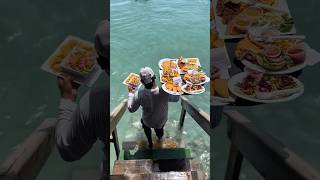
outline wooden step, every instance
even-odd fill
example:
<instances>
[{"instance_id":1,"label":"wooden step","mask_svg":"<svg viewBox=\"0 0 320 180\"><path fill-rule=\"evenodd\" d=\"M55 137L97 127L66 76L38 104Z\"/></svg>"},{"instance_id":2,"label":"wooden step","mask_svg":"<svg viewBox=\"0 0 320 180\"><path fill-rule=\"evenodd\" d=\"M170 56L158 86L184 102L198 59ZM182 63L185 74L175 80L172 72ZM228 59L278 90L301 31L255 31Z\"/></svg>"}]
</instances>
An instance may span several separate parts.
<instances>
[{"instance_id":1,"label":"wooden step","mask_svg":"<svg viewBox=\"0 0 320 180\"><path fill-rule=\"evenodd\" d=\"M110 176L112 180L151 180L168 179L177 180L175 179L196 180L204 180L205 176L203 172L199 171L199 170L194 160L183 160L185 165L180 166L181 160L160 160L142 159L137 160L119 160L115 161L113 168L112 175ZM163 171L163 167L165 167L165 171ZM172 169L167 169L171 167Z\"/></svg>"},{"instance_id":2,"label":"wooden step","mask_svg":"<svg viewBox=\"0 0 320 180\"><path fill-rule=\"evenodd\" d=\"M191 152L191 150L190 149L180 148L177 148L173 149L149 149L141 150L125 151L121 151L120 154L120 159L125 160L147 159L157 160L180 159L192 159Z\"/></svg>"},{"instance_id":3,"label":"wooden step","mask_svg":"<svg viewBox=\"0 0 320 180\"><path fill-rule=\"evenodd\" d=\"M101 173L99 169L97 168L89 168L77 167L74 169L72 169L71 176L71 180L83 180L96 179L96 180L100 179L101 175Z\"/></svg>"},{"instance_id":4,"label":"wooden step","mask_svg":"<svg viewBox=\"0 0 320 180\"><path fill-rule=\"evenodd\" d=\"M199 171L191 171L189 172L175 172L155 173L135 174L115 175L111 175L111 180L158 180L162 179L173 180L204 180L205 178L205 176L203 172Z\"/></svg>"},{"instance_id":5,"label":"wooden step","mask_svg":"<svg viewBox=\"0 0 320 180\"><path fill-rule=\"evenodd\" d=\"M153 164L153 160L149 159L145 159L141 160L118 160L114 162L113 170L112 174L115 175L131 174L135 174L144 173L153 172L154 165Z\"/></svg>"},{"instance_id":6,"label":"wooden step","mask_svg":"<svg viewBox=\"0 0 320 180\"><path fill-rule=\"evenodd\" d=\"M167 139L159 140L153 140L153 149L169 149L180 148L184 148L185 146L184 142L182 140L178 141L170 138L165 138ZM122 144L122 149L126 151L127 150L137 149L141 150L145 149L149 149L148 144L149 143L145 140L136 140L134 141L124 141Z\"/></svg>"},{"instance_id":7,"label":"wooden step","mask_svg":"<svg viewBox=\"0 0 320 180\"><path fill-rule=\"evenodd\" d=\"M198 169L197 165L196 164L193 160L158 160L145 159L141 160L119 160L115 161L112 174L114 175L131 174L137 174L144 173L159 172L178 171L182 172L193 171L197 171Z\"/></svg>"}]
</instances>

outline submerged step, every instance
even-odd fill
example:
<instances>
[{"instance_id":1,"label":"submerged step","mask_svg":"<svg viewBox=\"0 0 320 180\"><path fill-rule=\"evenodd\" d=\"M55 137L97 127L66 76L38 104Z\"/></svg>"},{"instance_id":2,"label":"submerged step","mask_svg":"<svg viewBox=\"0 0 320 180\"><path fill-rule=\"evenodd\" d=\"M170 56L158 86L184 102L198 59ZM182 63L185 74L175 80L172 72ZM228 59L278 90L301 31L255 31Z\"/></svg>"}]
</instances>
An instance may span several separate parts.
<instances>
[{"instance_id":1,"label":"submerged step","mask_svg":"<svg viewBox=\"0 0 320 180\"><path fill-rule=\"evenodd\" d=\"M169 138L165 138L167 139L159 140L154 140L153 143L153 149L169 149L180 148L184 148L185 146L183 141L181 140L176 140ZM149 149L148 146L148 142L145 140L134 140L132 141L124 141L122 144L122 149L126 151L126 150L139 149Z\"/></svg>"},{"instance_id":2,"label":"submerged step","mask_svg":"<svg viewBox=\"0 0 320 180\"><path fill-rule=\"evenodd\" d=\"M172 160L168 164L164 161L156 161L149 159L142 160L119 160L115 161L114 167L112 172L111 179L116 180L142 180L147 179L151 180L168 179L172 179L199 180L203 180L205 176L203 172L199 171L194 164L193 160L184 160L184 167L182 168L174 164ZM163 167L174 167L177 169L171 169L170 171L166 172L161 171L161 162Z\"/></svg>"},{"instance_id":3,"label":"submerged step","mask_svg":"<svg viewBox=\"0 0 320 180\"><path fill-rule=\"evenodd\" d=\"M191 152L191 150L190 149L180 148L177 148L173 149L149 149L137 150L121 151L120 154L120 158L124 160L128 160L145 159L160 160L179 159L192 159Z\"/></svg>"},{"instance_id":4,"label":"submerged step","mask_svg":"<svg viewBox=\"0 0 320 180\"><path fill-rule=\"evenodd\" d=\"M192 171L188 172L175 172L157 173L139 174L134 174L116 175L111 175L111 180L147 180L145 179L152 180L166 179L177 180L204 180L205 178L205 176L203 172L199 171Z\"/></svg>"},{"instance_id":5,"label":"submerged step","mask_svg":"<svg viewBox=\"0 0 320 180\"><path fill-rule=\"evenodd\" d=\"M167 172L171 171L180 172L197 171L198 169L197 165L196 164L193 160L159 160L143 159L141 160L119 160L115 161L112 174L116 175L129 174L140 174L158 172Z\"/></svg>"}]
</instances>

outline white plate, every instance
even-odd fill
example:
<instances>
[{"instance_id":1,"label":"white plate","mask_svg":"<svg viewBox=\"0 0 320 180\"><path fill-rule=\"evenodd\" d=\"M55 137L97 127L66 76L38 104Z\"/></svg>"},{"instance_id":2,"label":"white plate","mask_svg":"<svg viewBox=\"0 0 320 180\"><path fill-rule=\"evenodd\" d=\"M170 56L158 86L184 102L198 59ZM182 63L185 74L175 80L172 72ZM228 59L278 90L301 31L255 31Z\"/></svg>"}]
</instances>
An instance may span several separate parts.
<instances>
[{"instance_id":1,"label":"white plate","mask_svg":"<svg viewBox=\"0 0 320 180\"><path fill-rule=\"evenodd\" d=\"M160 82L163 84L166 82L162 81L162 72L164 71L160 70L159 71L159 74Z\"/></svg>"},{"instance_id":2,"label":"white plate","mask_svg":"<svg viewBox=\"0 0 320 180\"><path fill-rule=\"evenodd\" d=\"M245 59L240 62L248 68L269 74L279 75L282 74L289 74L300 70L305 68L307 64L307 54L306 56L306 60L302 63L291 67L287 69L276 71L272 71L265 69L261 66L257 64L255 64ZM306 36L296 35L294 36L275 36L270 38L270 40L283 39L291 38L293 39L297 38L298 39L304 40ZM305 53L309 52L307 51L309 47L308 46L305 42L304 45Z\"/></svg>"},{"instance_id":3,"label":"white plate","mask_svg":"<svg viewBox=\"0 0 320 180\"><path fill-rule=\"evenodd\" d=\"M58 73L52 70L49 63L49 60L58 53L63 45L70 40L74 39L75 40L80 42L81 43L94 45L91 42L83 40L77 37L72 36L68 36L58 47L52 55L41 65L40 69L56 76L61 77L67 77L67 76L73 79L74 82L85 85L89 87L91 87L99 77L102 72L103 72L100 67L100 66L97 65L88 76L84 78L71 75L71 74L62 73Z\"/></svg>"},{"instance_id":4,"label":"white plate","mask_svg":"<svg viewBox=\"0 0 320 180\"><path fill-rule=\"evenodd\" d=\"M254 102L263 103L275 103L284 102L296 99L297 98L302 95L304 91L304 87L302 83L297 79L293 77L294 80L297 84L300 90L300 91L289 96L280 98L278 99L274 99L266 100L258 99L254 97L250 96L240 93L237 89L236 84L242 82L242 80L249 74L245 72L244 72L236 75L231 78L228 83L229 90L230 90L232 94L236 95L236 96L241 98L247 100Z\"/></svg>"},{"instance_id":5,"label":"white plate","mask_svg":"<svg viewBox=\"0 0 320 180\"><path fill-rule=\"evenodd\" d=\"M228 103L226 104L231 103L235 102L235 100L231 97L226 98L214 96L211 96L211 99L214 103L214 101L222 103Z\"/></svg>"},{"instance_id":6,"label":"white plate","mask_svg":"<svg viewBox=\"0 0 320 180\"><path fill-rule=\"evenodd\" d=\"M162 76L163 70L159 70L160 82L163 84L167 82L162 81ZM181 76L176 76L179 77Z\"/></svg>"},{"instance_id":7,"label":"white plate","mask_svg":"<svg viewBox=\"0 0 320 180\"><path fill-rule=\"evenodd\" d=\"M199 58L183 58L188 60L189 59L197 59L197 65L200 67L202 67L200 62ZM182 71L181 70L179 67L179 65L178 67L179 71L179 73L183 75L184 74L186 74ZM178 60L180 59L176 59L176 60L177 66L178 64ZM202 72L202 71L201 70L201 72Z\"/></svg>"},{"instance_id":8,"label":"white plate","mask_svg":"<svg viewBox=\"0 0 320 180\"><path fill-rule=\"evenodd\" d=\"M122 83L127 86L130 84L126 83L126 82L130 76L134 75L135 76L139 77L140 79L140 76L138 74L134 73L130 73ZM141 84L140 82L137 86L141 85Z\"/></svg>"},{"instance_id":9,"label":"white plate","mask_svg":"<svg viewBox=\"0 0 320 180\"><path fill-rule=\"evenodd\" d=\"M222 23L222 18L220 17L215 13L216 26L220 36L223 39L228 39L243 38L247 35L244 34L234 35L226 35L227 27L227 25ZM263 5L259 3L258 3L254 6L264 7L262 8L267 8L279 11L283 11L289 14L290 17L293 17L292 16L288 7L287 1L285 0L279 0L277 8L266 5ZM282 33L280 34L283 35L287 35L296 34L296 31L295 24L294 24L290 32ZM216 10L216 8L214 12L218 12ZM216 7L217 7L217 5L213 6Z\"/></svg>"},{"instance_id":10,"label":"white plate","mask_svg":"<svg viewBox=\"0 0 320 180\"><path fill-rule=\"evenodd\" d=\"M290 67L290 68L278 71L273 71L267 70L260 66L252 63L246 60L243 60L240 62L248 68L262 72L265 72L267 74L282 75L280 74L288 74L304 69L307 64L305 60L303 63L302 63L295 66Z\"/></svg>"},{"instance_id":11,"label":"white plate","mask_svg":"<svg viewBox=\"0 0 320 180\"><path fill-rule=\"evenodd\" d=\"M165 87L165 83L164 85L163 83L162 88L166 93L173 95L182 95L183 93L184 92L179 93L170 91Z\"/></svg>"},{"instance_id":12,"label":"white plate","mask_svg":"<svg viewBox=\"0 0 320 180\"><path fill-rule=\"evenodd\" d=\"M159 59L158 65L160 69L163 69L162 66L161 66L163 62L170 61L174 61L176 64L176 59L168 58L164 58L160 60ZM178 66L177 67L178 69Z\"/></svg>"},{"instance_id":13,"label":"white plate","mask_svg":"<svg viewBox=\"0 0 320 180\"><path fill-rule=\"evenodd\" d=\"M245 3L250 3L250 4L254 3L263 5L268 7L279 8L280 2L278 2L283 0L276 0L275 4L272 6L258 2L257 0L240 0L240 2Z\"/></svg>"},{"instance_id":14,"label":"white plate","mask_svg":"<svg viewBox=\"0 0 320 180\"><path fill-rule=\"evenodd\" d=\"M70 59L70 57L74 51L76 51L78 49L82 50L82 48L80 48L74 47L76 48L72 48L74 49L70 51L69 55L67 55L64 59L61 64L62 69L66 72L70 73L74 75L79 76L83 78L85 78L92 72L96 65L97 67L98 63L96 60L97 56L98 57L96 54L93 60L94 62L95 60L95 63L91 68L89 71L89 72L83 74L75 70L68 66L68 63Z\"/></svg>"},{"instance_id":15,"label":"white plate","mask_svg":"<svg viewBox=\"0 0 320 180\"><path fill-rule=\"evenodd\" d=\"M215 96L211 96L210 101L210 105L213 106L224 106L234 102L236 101L231 97L227 98L229 99L217 97Z\"/></svg>"},{"instance_id":16,"label":"white plate","mask_svg":"<svg viewBox=\"0 0 320 180\"><path fill-rule=\"evenodd\" d=\"M201 94L204 92L205 92L205 88L202 86L201 85L202 89L201 90L190 92L186 91L185 88L187 85L188 84L186 84L182 86L182 91L188 94L194 95Z\"/></svg>"},{"instance_id":17,"label":"white plate","mask_svg":"<svg viewBox=\"0 0 320 180\"><path fill-rule=\"evenodd\" d=\"M196 85L203 85L209 82L210 82L210 78L206 76L204 77L207 79L203 82L199 84L194 84L189 81L185 80L187 82L185 83Z\"/></svg>"}]
</instances>

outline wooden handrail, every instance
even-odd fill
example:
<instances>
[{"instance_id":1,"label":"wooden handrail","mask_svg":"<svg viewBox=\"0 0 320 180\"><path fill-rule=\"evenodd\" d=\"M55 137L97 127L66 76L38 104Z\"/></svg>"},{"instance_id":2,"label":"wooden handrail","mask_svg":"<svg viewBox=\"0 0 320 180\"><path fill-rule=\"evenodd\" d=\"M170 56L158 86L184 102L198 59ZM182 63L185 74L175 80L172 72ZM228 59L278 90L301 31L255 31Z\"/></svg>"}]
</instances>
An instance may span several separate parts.
<instances>
[{"instance_id":1,"label":"wooden handrail","mask_svg":"<svg viewBox=\"0 0 320 180\"><path fill-rule=\"evenodd\" d=\"M127 109L127 99L124 100L115 108L114 109L110 114L110 134L114 131L118 123L121 119L123 115Z\"/></svg>"},{"instance_id":2,"label":"wooden handrail","mask_svg":"<svg viewBox=\"0 0 320 180\"><path fill-rule=\"evenodd\" d=\"M16 150L8 156L8 157L0 166L0 180L35 180L44 164L48 158L55 144L55 138L54 134L57 121L51 118L52 119L46 119L26 140L16 148Z\"/></svg>"},{"instance_id":3,"label":"wooden handrail","mask_svg":"<svg viewBox=\"0 0 320 180\"><path fill-rule=\"evenodd\" d=\"M119 141L118 138L117 131L116 127L119 122L127 109L127 99L125 99L115 108L114 109L110 114L110 136L111 134L110 143L111 141L114 145L115 150L117 158L118 159L119 159L120 151Z\"/></svg>"},{"instance_id":4,"label":"wooden handrail","mask_svg":"<svg viewBox=\"0 0 320 180\"><path fill-rule=\"evenodd\" d=\"M210 123L210 115L206 113L206 112L192 104L185 96L181 96L181 103L182 109L180 119L180 127L184 126L183 125L186 112L193 118L208 135L210 135L210 131L212 126Z\"/></svg>"},{"instance_id":5,"label":"wooden handrail","mask_svg":"<svg viewBox=\"0 0 320 180\"><path fill-rule=\"evenodd\" d=\"M226 172L225 180L234 180L239 178L241 163L243 158L247 159L264 178L269 180L278 179L303 180L320 180L320 174L306 162L293 152L271 136L265 132L256 128L253 123L237 111L225 111L224 113L228 118L228 135L231 141L227 171Z\"/></svg>"}]
</instances>

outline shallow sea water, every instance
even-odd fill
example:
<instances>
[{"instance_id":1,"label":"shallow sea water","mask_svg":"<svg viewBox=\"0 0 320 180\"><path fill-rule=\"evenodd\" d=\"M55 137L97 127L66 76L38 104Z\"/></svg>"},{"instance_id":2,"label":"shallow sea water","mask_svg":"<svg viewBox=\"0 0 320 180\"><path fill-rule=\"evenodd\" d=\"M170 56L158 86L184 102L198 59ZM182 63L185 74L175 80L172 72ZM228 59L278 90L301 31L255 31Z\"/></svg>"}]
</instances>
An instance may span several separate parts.
<instances>
[{"instance_id":1,"label":"shallow sea water","mask_svg":"<svg viewBox=\"0 0 320 180\"><path fill-rule=\"evenodd\" d=\"M250 119L258 128L267 132L296 153L319 171L320 169L320 157L319 159L320 145L319 117L320 101L320 86L318 78L320 71L320 64L311 67L307 67L299 79L304 83L305 89L304 94L296 100L284 103L264 105L253 107L247 107L235 108ZM303 1L295 0L287 0L290 11L294 19L298 34L306 36L306 42L313 48L320 52L320 38L319 13L320 1L314 0ZM223 119L220 125L215 132L212 146L214 163L211 168L213 169L213 179L223 179L226 168L226 163L228 155L229 141L227 137L226 126L226 119ZM242 167L242 171L240 177L241 180L258 180L263 179L249 163L245 161Z\"/></svg>"},{"instance_id":2,"label":"shallow sea water","mask_svg":"<svg viewBox=\"0 0 320 180\"><path fill-rule=\"evenodd\" d=\"M6 158L15 148L21 142L46 118L51 117L55 117L60 96L57 86L56 78L40 69L41 65L65 38L69 35L74 35L90 41L94 41L94 33L99 22L106 17L107 13L106 6L107 1L97 1L75 0L66 1L62 0L49 1L35 0L31 1L27 0L1 0L0 3L0 162ZM37 180L70 179L81 171L88 170L92 173L95 169L98 175L102 155L100 146L96 145L81 161L70 163L62 161L55 148L41 172ZM81 86L80 91L80 96L88 89ZM101 80L97 85L103 83Z\"/></svg>"},{"instance_id":3,"label":"shallow sea water","mask_svg":"<svg viewBox=\"0 0 320 180\"><path fill-rule=\"evenodd\" d=\"M159 81L159 72L158 61L163 58L170 57L174 58L179 56L190 57L198 57L205 71L208 75L210 71L209 64L209 10L209 1L188 1L178 0L174 1L164 0L152 1L154 0L111 0L111 78L110 82L111 90L111 110L128 96L127 88L121 83L130 72L138 73L141 67L146 66L150 66L155 72L157 76L157 84L161 85ZM209 173L209 156L210 146L209 137L197 124L191 117L187 115L183 132L177 131L181 108L180 103L169 103L169 118L165 126L165 137L177 139L181 138L185 143L187 148L192 149L193 155L203 171ZM140 121L141 117L141 111L131 114L127 111L118 125L118 133L120 138L120 142L131 140L141 139L146 140ZM199 107L209 113L209 95L210 87L206 85L207 90L204 94L188 97ZM112 167L115 155L111 145L111 159L110 164Z\"/></svg>"},{"instance_id":4,"label":"shallow sea water","mask_svg":"<svg viewBox=\"0 0 320 180\"><path fill-rule=\"evenodd\" d=\"M78 0L65 1L61 0L52 1L2 0L0 4L0 130L0 162L4 159L7 155L47 117L55 117L58 104L59 94L56 85L56 78L40 70L40 66L66 36L70 34L92 41L94 32L98 23L105 15L105 2ZM205 71L209 73L209 2L202 0L185 1L153 0L142 1L129 0L123 1L111 0L111 22L114 28L111 33L112 53L111 72L115 78L111 80L112 109L123 99L127 96L126 86L120 84L129 72L138 72L141 66L147 65L157 69L157 60L163 57L192 56L198 56L205 67ZM320 86L317 79L320 71L320 64L305 70L302 77L306 90L304 95L292 102L248 108L238 109L255 122L258 127L267 131L293 150L320 171L320 160L318 154L320 150L319 116L320 98ZM64 162L55 149L37 179L42 180L69 179L82 176L83 180L100 176L98 171L102 155L99 143L80 161L71 163ZM296 23L298 34L306 34L309 45L320 51L320 31L318 11L320 6L320 1L316 0L301 1L297 0L289 0L289 6ZM186 117L185 126L182 136L187 146L194 150L194 155L204 171L208 172L209 164L209 138L190 117ZM213 175L215 179L223 179L227 157L228 147L228 141L226 137L225 120L216 131L213 147L214 154ZM139 113L132 114L126 113L118 128L121 141L139 136L145 138L139 123ZM166 126L166 136L174 138L180 112L180 104L170 103L169 121ZM190 97L196 105L209 113L209 92L200 96ZM245 162L241 179L246 180L252 180L263 179ZM81 88L81 95L85 92L87 88ZM87 173L90 177L85 177L81 172ZM113 151L110 156L115 159ZM105 82L101 79L97 84Z\"/></svg>"}]
</instances>

